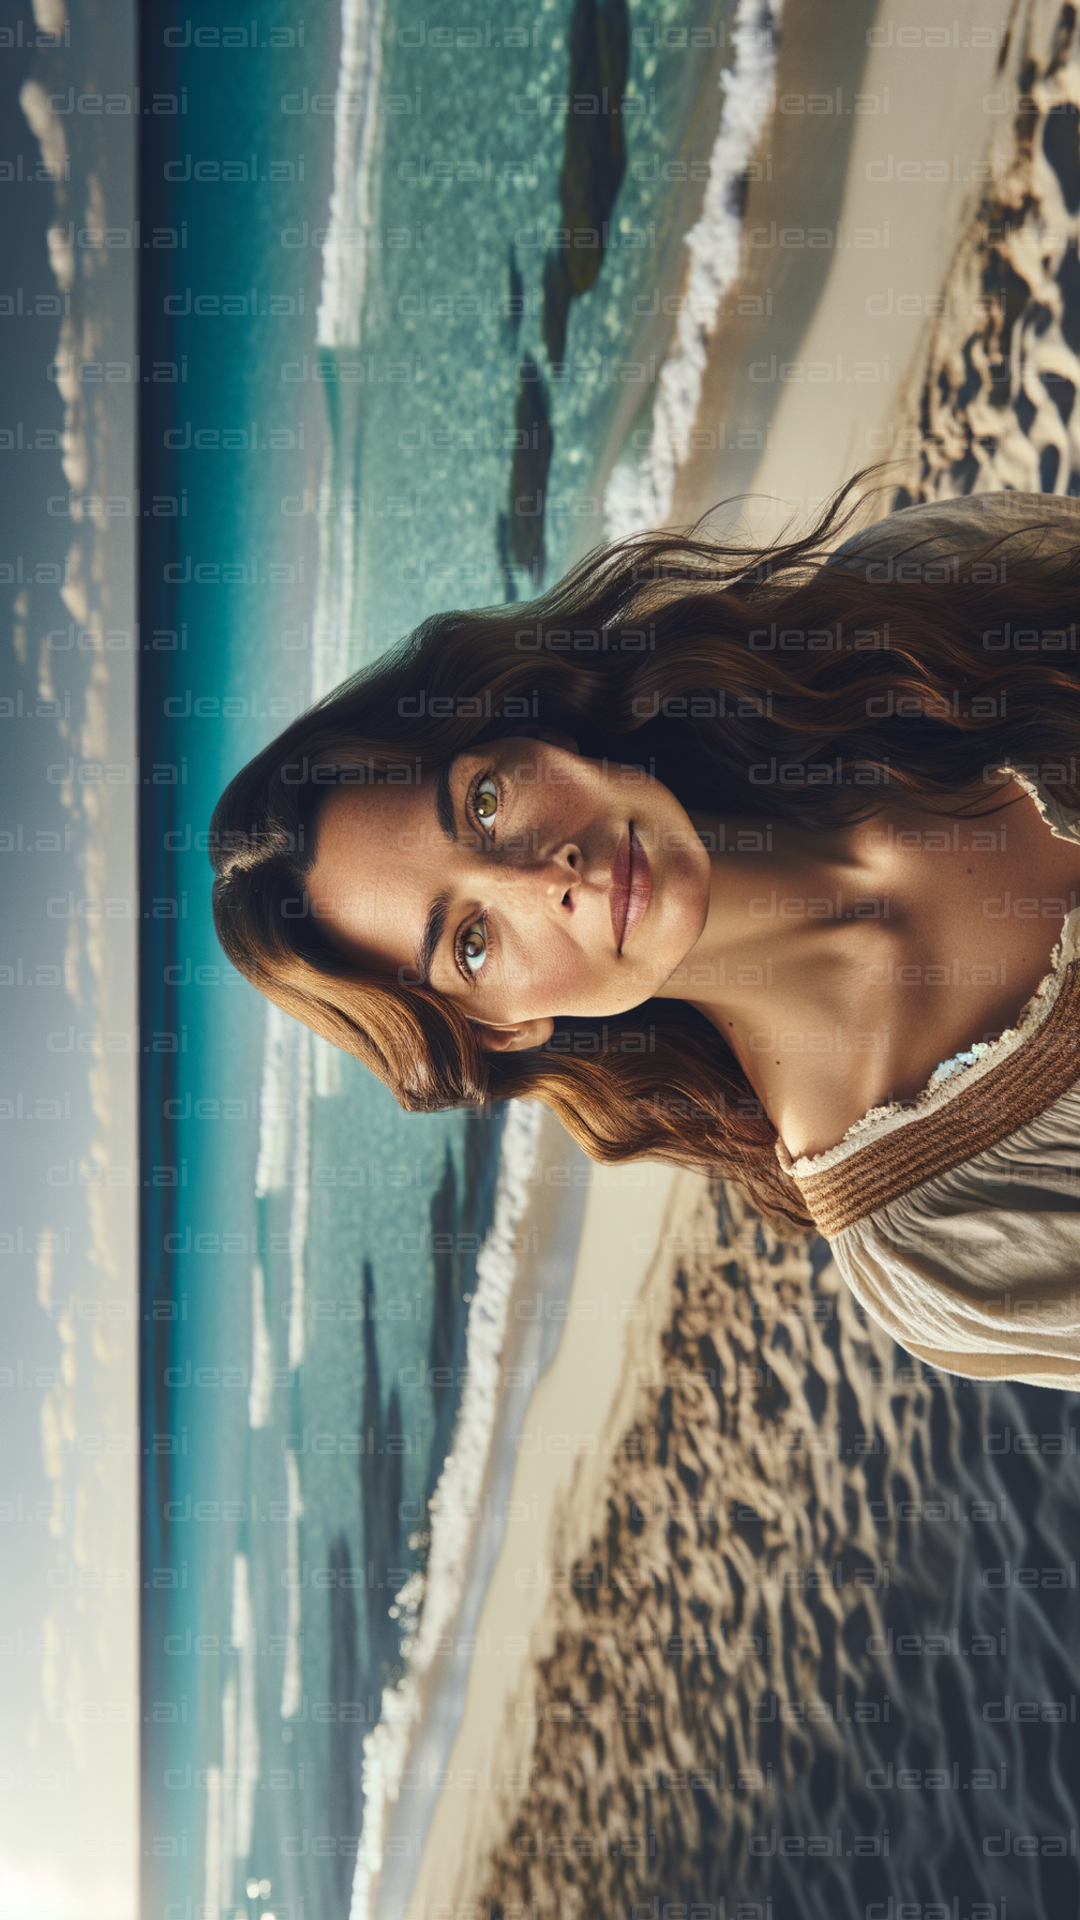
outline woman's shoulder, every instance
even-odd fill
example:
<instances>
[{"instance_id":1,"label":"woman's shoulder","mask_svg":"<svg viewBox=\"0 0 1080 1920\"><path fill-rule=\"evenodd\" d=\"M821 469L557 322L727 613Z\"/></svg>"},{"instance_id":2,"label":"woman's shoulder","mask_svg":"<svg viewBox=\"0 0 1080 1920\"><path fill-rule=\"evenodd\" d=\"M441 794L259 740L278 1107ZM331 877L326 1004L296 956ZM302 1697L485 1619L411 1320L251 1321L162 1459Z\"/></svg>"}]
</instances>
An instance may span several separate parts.
<instances>
[{"instance_id":1,"label":"woman's shoulder","mask_svg":"<svg viewBox=\"0 0 1080 1920\"><path fill-rule=\"evenodd\" d=\"M829 1240L840 1271L869 1314L905 1348L934 1366L973 1378L1008 1378L1056 1388L1080 1389L1080 1213L1076 1184L1080 1147L1080 1083L1076 1083L1009 1137L906 1192Z\"/></svg>"},{"instance_id":2,"label":"woman's shoulder","mask_svg":"<svg viewBox=\"0 0 1080 1920\"><path fill-rule=\"evenodd\" d=\"M1018 540L1025 557L1043 557L1080 548L1080 500L1067 496L1014 492L1000 492L918 503L897 510L850 536L829 557L827 564L862 571L909 553L913 561L932 560L937 567L954 554L960 558L994 542L1004 541L1015 552Z\"/></svg>"}]
</instances>

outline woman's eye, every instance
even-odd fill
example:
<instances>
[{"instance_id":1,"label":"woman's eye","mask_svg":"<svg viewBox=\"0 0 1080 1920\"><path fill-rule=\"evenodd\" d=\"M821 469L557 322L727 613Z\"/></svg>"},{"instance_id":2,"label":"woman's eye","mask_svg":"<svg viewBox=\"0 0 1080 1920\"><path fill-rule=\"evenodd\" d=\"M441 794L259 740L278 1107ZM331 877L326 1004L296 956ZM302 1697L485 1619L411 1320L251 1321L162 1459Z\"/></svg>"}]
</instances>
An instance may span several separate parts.
<instances>
[{"instance_id":1,"label":"woman's eye","mask_svg":"<svg viewBox=\"0 0 1080 1920\"><path fill-rule=\"evenodd\" d=\"M485 776L478 782L475 792L473 804L476 815L482 822L487 823L494 818L498 803L498 792L495 782L491 776Z\"/></svg>"},{"instance_id":2,"label":"woman's eye","mask_svg":"<svg viewBox=\"0 0 1080 1920\"><path fill-rule=\"evenodd\" d=\"M487 957L486 938L483 920L479 920L466 929L461 948L461 954L465 964L471 972L476 973L481 970Z\"/></svg>"}]
</instances>

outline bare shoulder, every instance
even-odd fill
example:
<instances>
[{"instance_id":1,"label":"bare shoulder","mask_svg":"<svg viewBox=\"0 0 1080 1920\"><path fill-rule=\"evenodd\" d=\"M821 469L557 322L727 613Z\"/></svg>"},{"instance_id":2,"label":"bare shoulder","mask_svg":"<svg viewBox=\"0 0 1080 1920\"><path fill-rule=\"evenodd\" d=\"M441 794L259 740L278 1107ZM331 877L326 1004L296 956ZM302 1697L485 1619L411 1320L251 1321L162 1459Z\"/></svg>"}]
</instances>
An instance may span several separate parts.
<instances>
[{"instance_id":1,"label":"bare shoulder","mask_svg":"<svg viewBox=\"0 0 1080 1920\"><path fill-rule=\"evenodd\" d=\"M890 840L897 910L895 929L871 928L863 965L851 967L842 1022L820 1039L821 1056L811 1060L805 1042L785 1059L779 1044L771 1064L774 1123L792 1156L825 1152L873 1107L916 1100L941 1062L1012 1027L1050 970L1065 916L1080 905L1080 842L1052 834L1033 797L1006 776L986 809L949 816L895 810L877 817L876 831Z\"/></svg>"}]
</instances>

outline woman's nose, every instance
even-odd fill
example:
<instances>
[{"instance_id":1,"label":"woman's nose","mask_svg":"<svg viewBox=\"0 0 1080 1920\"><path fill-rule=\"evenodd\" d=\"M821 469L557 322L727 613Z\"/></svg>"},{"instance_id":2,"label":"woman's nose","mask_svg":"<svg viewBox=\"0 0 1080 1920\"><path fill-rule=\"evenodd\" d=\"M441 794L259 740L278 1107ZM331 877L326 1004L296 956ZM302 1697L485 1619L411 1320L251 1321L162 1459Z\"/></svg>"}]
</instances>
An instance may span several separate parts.
<instances>
[{"instance_id":1,"label":"woman's nose","mask_svg":"<svg viewBox=\"0 0 1080 1920\"><path fill-rule=\"evenodd\" d=\"M517 892L534 899L538 896L553 898L559 903L580 884L582 863L579 848L568 843L554 851L542 853L528 848L506 848L493 858L489 855L482 857L480 877L486 886Z\"/></svg>"}]
</instances>

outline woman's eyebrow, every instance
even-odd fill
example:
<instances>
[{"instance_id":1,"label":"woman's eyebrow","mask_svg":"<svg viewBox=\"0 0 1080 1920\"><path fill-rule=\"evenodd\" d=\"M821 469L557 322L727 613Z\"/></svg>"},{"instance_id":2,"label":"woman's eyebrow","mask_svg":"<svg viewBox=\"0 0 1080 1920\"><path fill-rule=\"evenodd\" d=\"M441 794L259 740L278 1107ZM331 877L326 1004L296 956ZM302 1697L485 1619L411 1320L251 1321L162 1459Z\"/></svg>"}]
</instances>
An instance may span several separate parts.
<instances>
[{"instance_id":1,"label":"woman's eyebrow","mask_svg":"<svg viewBox=\"0 0 1080 1920\"><path fill-rule=\"evenodd\" d=\"M422 937L415 961L418 984L430 985L430 968L444 932L452 896L448 891L436 896L429 908ZM456 844L457 828L451 785L452 772L458 755L438 766L435 779L435 806L440 827L447 839Z\"/></svg>"},{"instance_id":2,"label":"woman's eyebrow","mask_svg":"<svg viewBox=\"0 0 1080 1920\"><path fill-rule=\"evenodd\" d=\"M450 760L442 763L437 770L435 781L435 802L438 821L443 833L452 843L457 839L455 813L450 783L453 768L457 755Z\"/></svg>"},{"instance_id":3,"label":"woman's eyebrow","mask_svg":"<svg viewBox=\"0 0 1080 1920\"><path fill-rule=\"evenodd\" d=\"M416 955L415 966L417 977L417 984L430 985L430 967L436 951L442 938L451 901L451 893L443 892L436 896L429 908L421 941Z\"/></svg>"}]
</instances>

